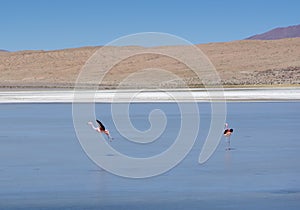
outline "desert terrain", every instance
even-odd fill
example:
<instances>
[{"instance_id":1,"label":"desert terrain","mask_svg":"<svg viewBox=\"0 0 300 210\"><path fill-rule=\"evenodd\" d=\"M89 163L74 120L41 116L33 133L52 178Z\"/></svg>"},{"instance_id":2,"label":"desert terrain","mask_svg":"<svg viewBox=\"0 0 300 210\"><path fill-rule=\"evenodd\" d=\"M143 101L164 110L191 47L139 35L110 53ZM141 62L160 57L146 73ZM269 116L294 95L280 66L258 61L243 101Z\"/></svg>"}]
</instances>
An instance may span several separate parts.
<instances>
[{"instance_id":1,"label":"desert terrain","mask_svg":"<svg viewBox=\"0 0 300 210\"><path fill-rule=\"evenodd\" d=\"M196 45L207 57L215 68L221 80L222 85L232 87L267 86L273 85L292 86L298 86L300 83L300 38L287 38L289 39L269 40L246 40L218 43L209 43ZM74 88L78 76L88 60L100 47L84 47L80 48L45 51L38 50L34 51L0 52L0 88ZM103 75L97 71L92 72L89 80L79 85L86 88L99 84L99 80L103 77L98 89L117 89L125 78L126 82L122 87L129 88L150 88L157 87L157 82L166 81L163 86L172 88L183 87L182 80L189 87L202 87L203 85L200 78L183 63L179 61L166 56L148 53L149 54L139 54L138 52L143 47L135 46L115 47L106 48L112 52L130 51L134 53L137 52L137 55L123 60L112 67L107 74ZM158 48L179 52L185 46L162 46ZM169 74L161 75L156 70L163 69L177 76L173 78L169 78ZM109 62L109 58L103 58L105 62ZM135 73L135 77L129 78L132 73ZM186 56L193 59L193 54Z\"/></svg>"}]
</instances>

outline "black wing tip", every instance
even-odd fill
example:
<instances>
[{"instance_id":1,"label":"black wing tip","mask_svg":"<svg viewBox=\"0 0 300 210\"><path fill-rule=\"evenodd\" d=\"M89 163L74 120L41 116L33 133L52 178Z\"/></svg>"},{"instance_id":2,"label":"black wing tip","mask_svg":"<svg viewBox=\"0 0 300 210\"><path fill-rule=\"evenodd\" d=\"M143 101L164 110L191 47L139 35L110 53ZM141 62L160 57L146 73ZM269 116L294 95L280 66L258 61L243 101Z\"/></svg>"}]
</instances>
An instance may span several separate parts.
<instances>
[{"instance_id":1,"label":"black wing tip","mask_svg":"<svg viewBox=\"0 0 300 210\"><path fill-rule=\"evenodd\" d=\"M223 134L227 134L225 133L229 132L233 133L233 129L225 129L223 133Z\"/></svg>"},{"instance_id":2,"label":"black wing tip","mask_svg":"<svg viewBox=\"0 0 300 210\"><path fill-rule=\"evenodd\" d=\"M105 126L101 123L102 122L97 119L96 120L97 122L101 128L101 129L105 130Z\"/></svg>"}]
</instances>

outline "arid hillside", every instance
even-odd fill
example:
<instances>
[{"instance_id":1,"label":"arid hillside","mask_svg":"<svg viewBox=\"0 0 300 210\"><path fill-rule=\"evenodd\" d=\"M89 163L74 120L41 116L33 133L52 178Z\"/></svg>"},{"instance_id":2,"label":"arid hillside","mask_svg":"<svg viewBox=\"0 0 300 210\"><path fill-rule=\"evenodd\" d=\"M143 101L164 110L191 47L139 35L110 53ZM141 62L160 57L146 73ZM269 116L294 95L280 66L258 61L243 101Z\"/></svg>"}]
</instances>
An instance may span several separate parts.
<instances>
[{"instance_id":1,"label":"arid hillside","mask_svg":"<svg viewBox=\"0 0 300 210\"><path fill-rule=\"evenodd\" d=\"M300 38L289 38L291 39L269 40L247 40L219 43L212 43L197 45L208 58L215 67L224 85L274 85L278 84L291 85L300 85ZM82 48L49 51L30 51L8 52L0 51L0 87L5 88L72 88L83 66L88 60L100 47L86 47ZM133 56L118 63L106 74L101 84L100 89L115 88L126 78L126 86L130 88L146 86L149 87L157 85L157 81L164 81L168 80L169 75L159 75L155 69L162 69L174 73L178 78L170 78L164 85L170 87L180 87L181 85L179 78L186 82L190 87L201 87L201 83L199 79L185 64L166 56L151 54L138 54L141 47L109 47L110 53L128 51L137 52L137 56ZM97 70L91 73L91 80L82 86L97 84L102 76ZM180 53L184 46L161 47ZM190 58L197 58L192 54L184 54ZM109 58L102 57L105 62L109 62ZM136 73L135 77L129 78L132 73ZM148 69L147 73L143 73L143 69Z\"/></svg>"},{"instance_id":2,"label":"arid hillside","mask_svg":"<svg viewBox=\"0 0 300 210\"><path fill-rule=\"evenodd\" d=\"M283 27L279 27L271 30L264 33L255 35L247 38L247 39L252 40L273 40L287 38L293 38L300 37L300 25L292 25L294 26Z\"/></svg>"}]
</instances>

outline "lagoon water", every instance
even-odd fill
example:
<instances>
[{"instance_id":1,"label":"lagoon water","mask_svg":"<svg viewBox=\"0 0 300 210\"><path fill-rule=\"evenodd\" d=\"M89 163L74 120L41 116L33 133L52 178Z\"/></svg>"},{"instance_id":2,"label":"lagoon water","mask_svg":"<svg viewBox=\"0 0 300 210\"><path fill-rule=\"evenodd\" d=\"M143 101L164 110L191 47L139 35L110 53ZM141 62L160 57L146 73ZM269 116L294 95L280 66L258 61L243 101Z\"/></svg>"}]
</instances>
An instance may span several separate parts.
<instances>
[{"instance_id":1,"label":"lagoon water","mask_svg":"<svg viewBox=\"0 0 300 210\"><path fill-rule=\"evenodd\" d=\"M268 102L231 102L227 104L227 120L234 131L231 140L233 150L225 151L225 140L223 139L210 159L202 165L198 163L199 154L210 126L210 103L198 103L200 114L200 131L195 144L190 152L183 161L171 170L159 176L143 179L132 179L116 176L100 168L90 160L81 147L75 132L72 119L72 103L42 103L0 104L0 209L157 209L273 209L300 209L300 140L299 136L300 122L300 102ZM133 103L130 108L130 115L133 125L140 130L145 130L149 128L148 114L154 109L160 109L164 111L168 120L166 128L162 135L152 144L140 145L127 141L117 130L111 117L110 103L97 103L95 111L97 116L101 118L115 139L109 144L120 152L136 157L145 157L161 153L170 146L176 137L180 124L181 117L176 103Z\"/></svg>"}]
</instances>

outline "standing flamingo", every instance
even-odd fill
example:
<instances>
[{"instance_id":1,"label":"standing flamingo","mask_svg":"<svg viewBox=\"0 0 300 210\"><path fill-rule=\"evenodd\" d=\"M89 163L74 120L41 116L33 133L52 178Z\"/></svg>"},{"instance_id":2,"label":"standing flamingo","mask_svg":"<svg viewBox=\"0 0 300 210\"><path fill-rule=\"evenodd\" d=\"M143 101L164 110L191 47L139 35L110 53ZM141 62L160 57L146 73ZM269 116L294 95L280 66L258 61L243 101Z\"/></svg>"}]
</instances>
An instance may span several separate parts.
<instances>
[{"instance_id":1,"label":"standing flamingo","mask_svg":"<svg viewBox=\"0 0 300 210\"><path fill-rule=\"evenodd\" d=\"M223 133L226 138L227 147L226 150L230 150L231 149L230 146L230 137L233 132L233 129L231 128L229 128L228 123L225 123L225 128L224 133Z\"/></svg>"}]
</instances>

